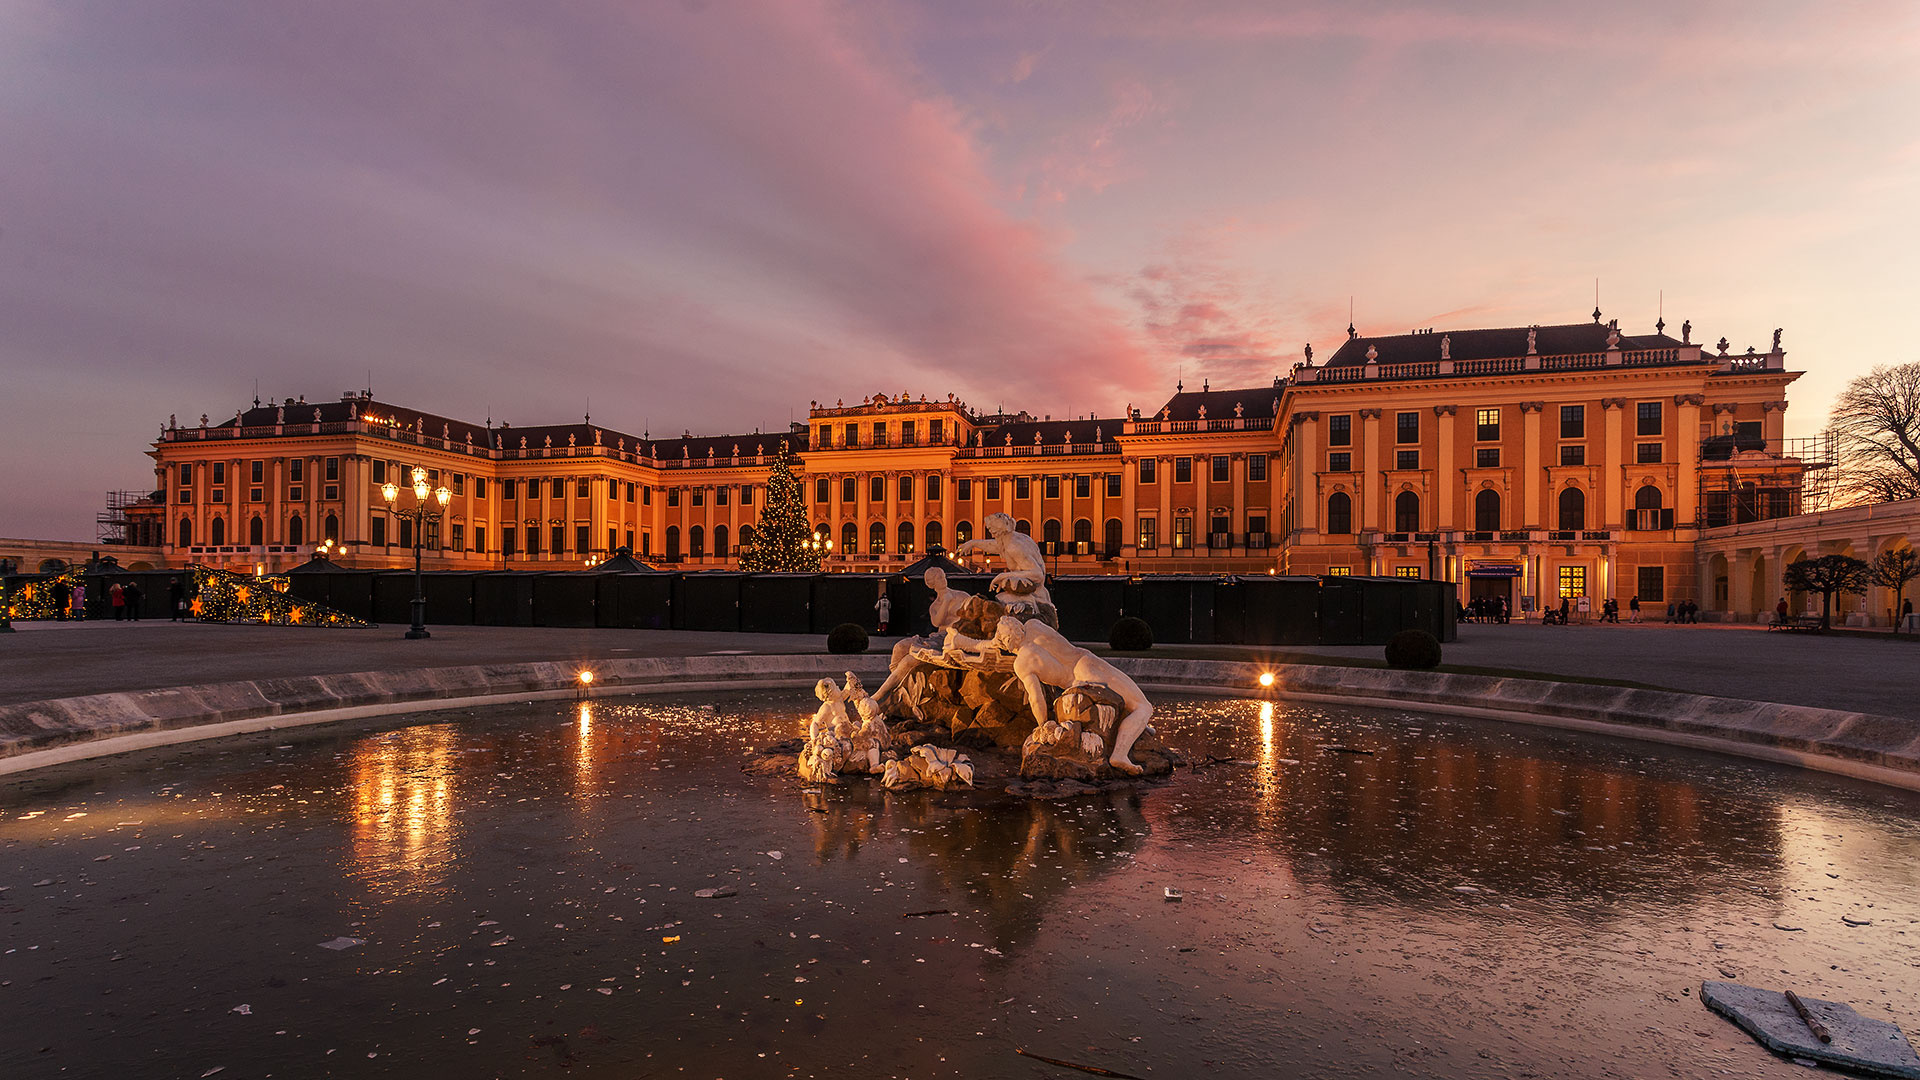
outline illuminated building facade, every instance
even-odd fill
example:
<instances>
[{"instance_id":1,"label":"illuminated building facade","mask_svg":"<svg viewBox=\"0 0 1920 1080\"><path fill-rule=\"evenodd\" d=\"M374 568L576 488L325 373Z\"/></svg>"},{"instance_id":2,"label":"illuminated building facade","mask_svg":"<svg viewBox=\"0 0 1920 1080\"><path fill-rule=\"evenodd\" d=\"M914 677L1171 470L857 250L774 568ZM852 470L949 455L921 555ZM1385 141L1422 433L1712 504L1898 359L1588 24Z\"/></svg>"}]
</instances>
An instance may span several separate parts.
<instances>
[{"instance_id":1,"label":"illuminated building facade","mask_svg":"<svg viewBox=\"0 0 1920 1080\"><path fill-rule=\"evenodd\" d=\"M1694 546L1701 528L1800 513L1809 461L1783 439L1784 351L1732 355L1660 333L1630 339L1596 316L1590 324L1349 338L1326 364L1304 364L1266 386L1176 393L1153 412L1065 419L977 412L958 400L886 396L811 405L807 421L781 432L658 439L586 423L526 428L477 425L350 394L337 402L261 404L220 423L167 427L152 449L161 501L126 511L177 560L277 570L301 563L322 539L334 539L343 566L396 566L411 553L410 524L387 515L378 488L420 466L453 493L444 518L425 538L431 568L560 569L591 564L626 546L641 558L682 568L731 568L753 533L773 456L789 447L815 528L834 543L828 569L888 570L976 537L987 514L1005 512L1043 544L1056 573L1334 573L1436 576L1462 583L1462 594L1556 603L1559 595L1700 601Z\"/></svg>"}]
</instances>

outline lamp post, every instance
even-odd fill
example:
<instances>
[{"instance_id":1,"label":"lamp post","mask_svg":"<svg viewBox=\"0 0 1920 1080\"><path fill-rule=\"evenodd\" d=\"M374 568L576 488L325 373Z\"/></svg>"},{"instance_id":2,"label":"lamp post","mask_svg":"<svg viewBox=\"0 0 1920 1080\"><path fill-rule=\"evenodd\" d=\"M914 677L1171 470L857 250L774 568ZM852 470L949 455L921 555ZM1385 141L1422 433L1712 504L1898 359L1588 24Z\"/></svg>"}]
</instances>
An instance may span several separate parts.
<instances>
[{"instance_id":1,"label":"lamp post","mask_svg":"<svg viewBox=\"0 0 1920 1080\"><path fill-rule=\"evenodd\" d=\"M451 498L451 491L444 486L430 491L427 480L427 470L416 466L412 471L412 490L417 502L411 508L403 509L398 506L399 487L391 482L382 485L381 492L391 512L413 523L413 544L416 593L411 602L412 625L404 637L411 639L425 639L431 636L424 624L425 601L421 565L425 526L428 522L437 522Z\"/></svg>"}]
</instances>

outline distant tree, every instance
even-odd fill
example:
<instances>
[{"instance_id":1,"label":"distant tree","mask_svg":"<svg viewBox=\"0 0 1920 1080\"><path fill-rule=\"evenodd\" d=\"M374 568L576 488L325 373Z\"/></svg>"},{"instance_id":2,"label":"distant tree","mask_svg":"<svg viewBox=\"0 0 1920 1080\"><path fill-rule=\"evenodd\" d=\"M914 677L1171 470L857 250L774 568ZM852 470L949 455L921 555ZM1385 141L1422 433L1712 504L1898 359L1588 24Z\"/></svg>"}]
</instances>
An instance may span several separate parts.
<instances>
[{"instance_id":1,"label":"distant tree","mask_svg":"<svg viewBox=\"0 0 1920 1080\"><path fill-rule=\"evenodd\" d=\"M1821 594L1823 598L1822 628L1831 626L1831 612L1834 595L1841 592L1863 594L1869 581L1869 565L1863 561L1846 555L1827 555L1812 559L1797 559L1785 568L1784 581L1789 590Z\"/></svg>"},{"instance_id":2,"label":"distant tree","mask_svg":"<svg viewBox=\"0 0 1920 1080\"><path fill-rule=\"evenodd\" d=\"M1894 590L1894 631L1898 634L1900 627L1899 615L1904 603L1904 591L1909 583L1920 577L1920 554L1910 547L1889 550L1881 553L1871 564L1870 579L1873 584Z\"/></svg>"},{"instance_id":3,"label":"distant tree","mask_svg":"<svg viewBox=\"0 0 1920 1080\"><path fill-rule=\"evenodd\" d=\"M1834 449L1840 464L1840 480L1844 495L1856 502L1881 502L1920 497L1920 362L1897 366L1881 366L1852 380L1837 398L1831 421Z\"/></svg>"},{"instance_id":4,"label":"distant tree","mask_svg":"<svg viewBox=\"0 0 1920 1080\"><path fill-rule=\"evenodd\" d=\"M791 454L783 447L768 475L766 499L751 544L739 553L739 567L746 572L790 572L817 573L820 568L820 551L810 545L812 529L801 501L800 485L793 472Z\"/></svg>"}]
</instances>

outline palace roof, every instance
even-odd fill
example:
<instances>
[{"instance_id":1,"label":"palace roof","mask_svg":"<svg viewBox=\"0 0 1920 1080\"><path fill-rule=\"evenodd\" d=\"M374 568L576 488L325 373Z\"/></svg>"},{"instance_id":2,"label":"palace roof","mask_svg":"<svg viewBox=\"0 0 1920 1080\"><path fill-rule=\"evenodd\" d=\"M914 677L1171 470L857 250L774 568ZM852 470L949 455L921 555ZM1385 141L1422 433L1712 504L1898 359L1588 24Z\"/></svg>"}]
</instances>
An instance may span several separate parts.
<instances>
[{"instance_id":1,"label":"palace roof","mask_svg":"<svg viewBox=\"0 0 1920 1080\"><path fill-rule=\"evenodd\" d=\"M1144 421L1167 419L1173 421L1199 420L1204 406L1206 418L1212 420L1235 418L1235 407L1240 405L1244 418L1270 418L1276 415L1283 386L1277 383L1273 385L1215 391L1204 389L1200 392L1179 392L1167 400L1161 408L1139 418Z\"/></svg>"},{"instance_id":2,"label":"palace roof","mask_svg":"<svg viewBox=\"0 0 1920 1080\"><path fill-rule=\"evenodd\" d=\"M1322 367L1344 367L1366 365L1369 347L1376 351L1375 362L1384 365L1440 361L1443 341L1448 345L1449 359L1460 361L1518 357L1528 355L1528 326L1490 329L1440 330L1389 336L1358 336L1347 339ZM1609 324L1596 322L1533 327L1536 353L1543 356L1603 353L1608 349ZM1680 348L1684 343L1663 333L1631 336L1622 332L1617 345L1623 351Z\"/></svg>"}]
</instances>

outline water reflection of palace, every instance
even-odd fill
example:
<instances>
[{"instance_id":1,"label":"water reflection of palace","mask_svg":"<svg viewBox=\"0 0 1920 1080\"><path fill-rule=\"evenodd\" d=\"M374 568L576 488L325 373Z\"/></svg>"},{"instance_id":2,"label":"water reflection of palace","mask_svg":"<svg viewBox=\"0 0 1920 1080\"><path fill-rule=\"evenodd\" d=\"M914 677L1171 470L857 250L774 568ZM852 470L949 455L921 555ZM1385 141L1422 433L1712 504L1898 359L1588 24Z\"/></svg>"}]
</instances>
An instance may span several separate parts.
<instances>
[{"instance_id":1,"label":"water reflection of palace","mask_svg":"<svg viewBox=\"0 0 1920 1080\"><path fill-rule=\"evenodd\" d=\"M347 762L351 799L351 822L348 851L348 874L384 895L401 896L444 888L444 876L457 855L453 805L455 794L455 730L448 724L415 727L369 736L354 743Z\"/></svg>"},{"instance_id":2,"label":"water reflection of palace","mask_svg":"<svg viewBox=\"0 0 1920 1080\"><path fill-rule=\"evenodd\" d=\"M1777 806L1763 798L1640 773L1640 752L1599 744L1582 745L1446 726L1438 718L1392 719L1331 729L1300 705L1244 701L1241 717L1229 718L1235 753L1246 754L1256 767L1210 769L1207 779L1222 795L1176 812L1169 806L1150 806L1154 826L1172 836L1204 827L1211 836L1255 836L1290 858L1297 876L1371 894L1429 894L1438 886L1472 883L1519 897L1581 897L1632 892L1684 899L1780 873L1782 829ZM1334 743L1365 754L1323 749Z\"/></svg>"}]
</instances>

